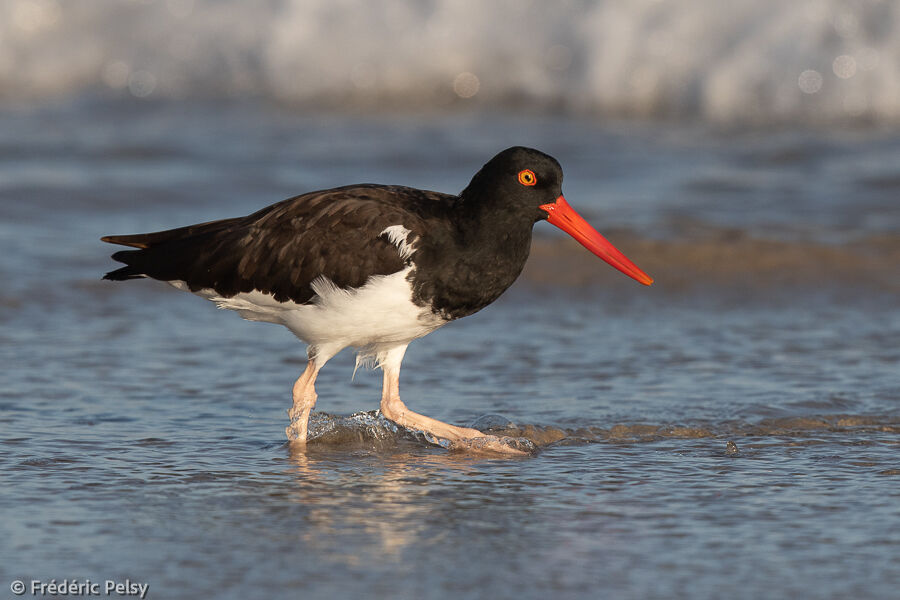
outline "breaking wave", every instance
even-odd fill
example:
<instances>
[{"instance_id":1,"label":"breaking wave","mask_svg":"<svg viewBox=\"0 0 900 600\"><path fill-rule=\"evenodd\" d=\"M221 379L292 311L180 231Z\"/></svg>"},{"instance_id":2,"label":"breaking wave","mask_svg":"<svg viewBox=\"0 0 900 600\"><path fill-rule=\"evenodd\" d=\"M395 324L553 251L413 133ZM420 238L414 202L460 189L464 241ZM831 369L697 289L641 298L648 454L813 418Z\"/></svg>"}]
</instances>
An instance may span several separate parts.
<instances>
[{"instance_id":1,"label":"breaking wave","mask_svg":"<svg viewBox=\"0 0 900 600\"><path fill-rule=\"evenodd\" d=\"M882 0L797 0L737 0L724 4L705 0L659 1L480 2L473 0L422 0L415 2L324 0L276 0L249 3L196 0L62 2L58 0L13 0L0 4L0 97L5 103L65 97L83 93L158 98L207 97L255 97L304 107L406 109L440 109L453 106L520 107L635 117L686 117L721 123L820 122L851 121L900 123L900 5Z\"/></svg>"}]
</instances>

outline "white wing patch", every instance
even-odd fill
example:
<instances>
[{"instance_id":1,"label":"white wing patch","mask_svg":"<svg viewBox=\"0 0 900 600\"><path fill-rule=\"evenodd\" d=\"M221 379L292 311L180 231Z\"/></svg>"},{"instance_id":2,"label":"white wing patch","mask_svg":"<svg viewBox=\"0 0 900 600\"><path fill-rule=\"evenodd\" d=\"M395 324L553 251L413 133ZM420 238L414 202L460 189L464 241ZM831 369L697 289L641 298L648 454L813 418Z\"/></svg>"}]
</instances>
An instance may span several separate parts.
<instances>
[{"instance_id":1,"label":"white wing patch","mask_svg":"<svg viewBox=\"0 0 900 600\"><path fill-rule=\"evenodd\" d=\"M413 244L407 242L408 235L412 232L402 225L398 224L387 227L378 236L386 235L390 243L397 247L401 258L405 261L409 259L416 250Z\"/></svg>"}]
</instances>

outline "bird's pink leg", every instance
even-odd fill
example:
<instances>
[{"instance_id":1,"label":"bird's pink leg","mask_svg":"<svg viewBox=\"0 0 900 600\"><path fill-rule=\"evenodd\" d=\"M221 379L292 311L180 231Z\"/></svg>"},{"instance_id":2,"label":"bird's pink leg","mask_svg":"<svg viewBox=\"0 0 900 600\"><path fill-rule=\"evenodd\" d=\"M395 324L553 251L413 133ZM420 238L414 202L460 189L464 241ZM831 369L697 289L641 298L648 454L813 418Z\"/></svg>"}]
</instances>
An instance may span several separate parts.
<instances>
[{"instance_id":1,"label":"bird's pink leg","mask_svg":"<svg viewBox=\"0 0 900 600\"><path fill-rule=\"evenodd\" d=\"M292 423L285 430L288 439L294 444L305 445L307 440L308 424L309 415L316 403L317 397L315 392L314 385L320 367L315 360L311 359L302 375L298 378L293 387L293 407L287 411Z\"/></svg>"},{"instance_id":2,"label":"bird's pink leg","mask_svg":"<svg viewBox=\"0 0 900 600\"><path fill-rule=\"evenodd\" d=\"M394 422L410 429L423 431L452 442L468 438L485 437L484 433L474 429L454 426L409 410L399 397L399 373L386 370L384 374L383 393L380 408L385 417Z\"/></svg>"},{"instance_id":3,"label":"bird's pink leg","mask_svg":"<svg viewBox=\"0 0 900 600\"><path fill-rule=\"evenodd\" d=\"M508 454L523 455L527 453L503 443L500 438L488 435L476 429L455 426L411 411L401 400L399 394L399 362L402 358L405 347L399 350L399 359L394 361L386 360L380 361L384 370L383 389L380 407L381 413L388 419L406 428L424 432L449 442L452 449L478 450L486 450ZM389 355L397 352L392 350Z\"/></svg>"}]
</instances>

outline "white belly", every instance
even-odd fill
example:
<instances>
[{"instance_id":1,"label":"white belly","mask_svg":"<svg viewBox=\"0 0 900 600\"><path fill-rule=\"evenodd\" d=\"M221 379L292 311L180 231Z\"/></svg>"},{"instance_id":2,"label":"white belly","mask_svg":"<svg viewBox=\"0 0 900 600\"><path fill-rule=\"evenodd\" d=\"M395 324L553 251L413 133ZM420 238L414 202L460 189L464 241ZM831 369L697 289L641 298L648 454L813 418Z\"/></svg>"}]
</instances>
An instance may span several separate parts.
<instances>
[{"instance_id":1,"label":"white belly","mask_svg":"<svg viewBox=\"0 0 900 600\"><path fill-rule=\"evenodd\" d=\"M373 276L360 288L347 290L338 288L324 276L311 283L316 296L307 304L276 301L272 295L256 291L238 294L230 298L224 298L211 289L197 290L196 294L215 302L219 307L237 311L244 319L282 324L292 331L297 337L309 344L319 357L326 360L344 348L351 347L359 349L361 357L374 356L383 351L406 344L433 331L448 322L427 308L415 305L412 301L411 283L406 279L413 266L390 275ZM188 290L184 281L173 281L169 284L179 289Z\"/></svg>"}]
</instances>

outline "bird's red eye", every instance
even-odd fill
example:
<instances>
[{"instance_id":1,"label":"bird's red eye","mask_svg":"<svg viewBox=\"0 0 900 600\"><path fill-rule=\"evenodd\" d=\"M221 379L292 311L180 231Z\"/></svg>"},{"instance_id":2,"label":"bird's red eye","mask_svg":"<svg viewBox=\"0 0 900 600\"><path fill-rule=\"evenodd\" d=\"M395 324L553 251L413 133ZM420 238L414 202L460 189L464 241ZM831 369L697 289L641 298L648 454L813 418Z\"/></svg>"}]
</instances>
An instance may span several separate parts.
<instances>
[{"instance_id":1,"label":"bird's red eye","mask_svg":"<svg viewBox=\"0 0 900 600\"><path fill-rule=\"evenodd\" d=\"M527 186L534 186L537 181L534 172L529 169L524 169L518 173L518 180L520 184Z\"/></svg>"}]
</instances>

